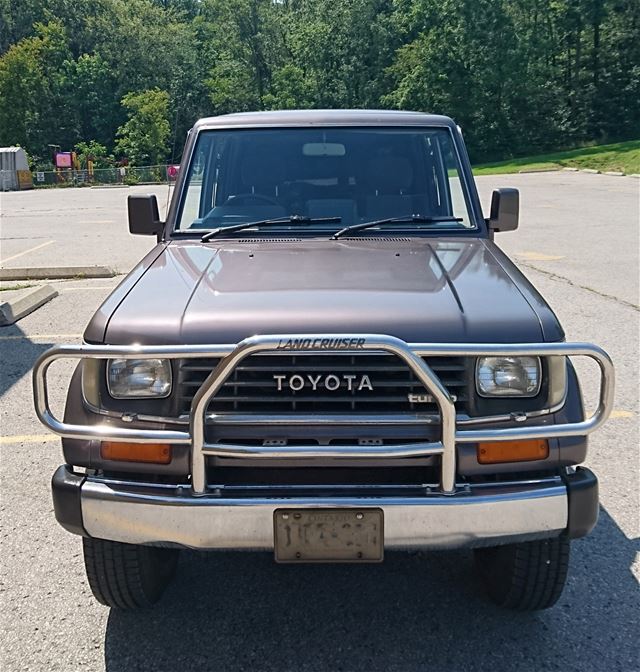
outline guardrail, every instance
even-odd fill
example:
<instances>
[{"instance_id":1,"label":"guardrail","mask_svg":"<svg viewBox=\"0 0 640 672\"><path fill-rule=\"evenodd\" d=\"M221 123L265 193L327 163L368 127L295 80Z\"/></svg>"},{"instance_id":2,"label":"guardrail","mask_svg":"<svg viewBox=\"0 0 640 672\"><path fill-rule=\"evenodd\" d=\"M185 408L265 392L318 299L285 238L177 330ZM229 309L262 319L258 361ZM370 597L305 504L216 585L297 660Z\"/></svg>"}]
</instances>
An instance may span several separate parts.
<instances>
[{"instance_id":1,"label":"guardrail","mask_svg":"<svg viewBox=\"0 0 640 672\"><path fill-rule=\"evenodd\" d=\"M365 334L298 334L254 336L235 345L121 346L99 345L59 345L44 353L35 363L33 373L34 401L37 415L41 422L53 432L65 438L142 442L161 442L191 445L191 473L193 494L204 494L207 489L205 458L208 454L239 458L314 457L400 457L411 455L441 455L441 489L444 494L453 494L455 490L456 462L456 443L584 436L598 429L607 419L613 407L615 378L613 365L607 353L596 345L581 343L511 344L409 344L392 336ZM441 419L441 436L439 441L387 446L328 446L308 445L286 446L252 446L206 443L205 431L207 406L237 365L251 354L268 351L322 354L357 352L389 352L403 360L437 402ZM538 426L477 429L459 429L456 425L455 405L446 388L422 358L433 356L486 356L583 356L594 360L600 368L600 390L598 406L590 417L580 422ZM116 358L222 358L219 364L203 383L192 400L189 431L149 430L101 425L75 425L58 420L50 411L47 389L47 370L57 359ZM339 349L322 346L324 342L343 344Z\"/></svg>"}]
</instances>

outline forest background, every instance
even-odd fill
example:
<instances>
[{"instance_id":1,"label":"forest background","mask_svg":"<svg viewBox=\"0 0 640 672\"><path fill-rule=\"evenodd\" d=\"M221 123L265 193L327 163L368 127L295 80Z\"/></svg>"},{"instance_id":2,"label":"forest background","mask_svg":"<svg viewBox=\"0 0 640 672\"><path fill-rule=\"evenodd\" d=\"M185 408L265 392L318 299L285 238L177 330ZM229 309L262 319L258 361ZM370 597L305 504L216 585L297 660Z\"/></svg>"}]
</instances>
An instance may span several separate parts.
<instances>
[{"instance_id":1,"label":"forest background","mask_svg":"<svg viewBox=\"0 0 640 672\"><path fill-rule=\"evenodd\" d=\"M50 165L51 144L95 158L98 167L127 159L133 166L179 161L186 133L197 118L238 111L295 108L387 108L425 111L452 116L463 129L473 162L497 161L528 154L640 138L640 2L636 0L0 0L0 146L19 145L27 149L34 167Z\"/></svg>"}]
</instances>

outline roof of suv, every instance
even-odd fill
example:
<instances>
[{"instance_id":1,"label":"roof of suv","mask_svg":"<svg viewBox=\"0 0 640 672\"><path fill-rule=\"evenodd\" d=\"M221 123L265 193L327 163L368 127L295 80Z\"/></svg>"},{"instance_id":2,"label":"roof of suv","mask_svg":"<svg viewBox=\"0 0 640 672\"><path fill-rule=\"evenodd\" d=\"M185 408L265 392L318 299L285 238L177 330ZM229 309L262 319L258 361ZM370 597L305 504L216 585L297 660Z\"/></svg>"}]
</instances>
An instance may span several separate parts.
<instances>
[{"instance_id":1,"label":"roof of suv","mask_svg":"<svg viewBox=\"0 0 640 672\"><path fill-rule=\"evenodd\" d=\"M285 110L281 111L243 112L200 119L194 126L194 130L234 126L243 127L268 126L311 126L320 125L371 126L402 126L411 125L430 126L428 125L455 127L453 120L446 116L404 111L384 110Z\"/></svg>"}]
</instances>

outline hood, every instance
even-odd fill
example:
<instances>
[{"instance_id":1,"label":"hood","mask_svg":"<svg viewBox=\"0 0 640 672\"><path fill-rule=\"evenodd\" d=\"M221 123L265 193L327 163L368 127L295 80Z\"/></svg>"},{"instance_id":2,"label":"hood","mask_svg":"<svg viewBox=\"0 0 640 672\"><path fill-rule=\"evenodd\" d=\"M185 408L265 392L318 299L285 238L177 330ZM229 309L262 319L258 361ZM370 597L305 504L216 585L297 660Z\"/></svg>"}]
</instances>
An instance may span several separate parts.
<instances>
[{"instance_id":1,"label":"hood","mask_svg":"<svg viewBox=\"0 0 640 672\"><path fill-rule=\"evenodd\" d=\"M527 280L492 242L478 239L444 238L437 239L384 237L340 240L225 240L206 244L176 240L151 252L103 305L86 331L85 340L115 344L141 343L154 344L234 343L254 334L319 333L386 333L411 342L532 342L560 340L564 337L555 316Z\"/></svg>"}]
</instances>

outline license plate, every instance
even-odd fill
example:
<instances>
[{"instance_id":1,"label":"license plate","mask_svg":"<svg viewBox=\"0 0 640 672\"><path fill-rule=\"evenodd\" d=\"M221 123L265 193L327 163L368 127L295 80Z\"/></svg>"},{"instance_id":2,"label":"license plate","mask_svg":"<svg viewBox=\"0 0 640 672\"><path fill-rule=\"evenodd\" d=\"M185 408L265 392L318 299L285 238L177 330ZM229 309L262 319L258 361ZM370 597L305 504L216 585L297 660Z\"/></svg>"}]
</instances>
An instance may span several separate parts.
<instances>
[{"instance_id":1,"label":"license plate","mask_svg":"<svg viewBox=\"0 0 640 672\"><path fill-rule=\"evenodd\" d=\"M279 509L274 512L274 540L275 558L277 562L381 562L383 558L383 513L381 509L368 508L358 509Z\"/></svg>"}]
</instances>

